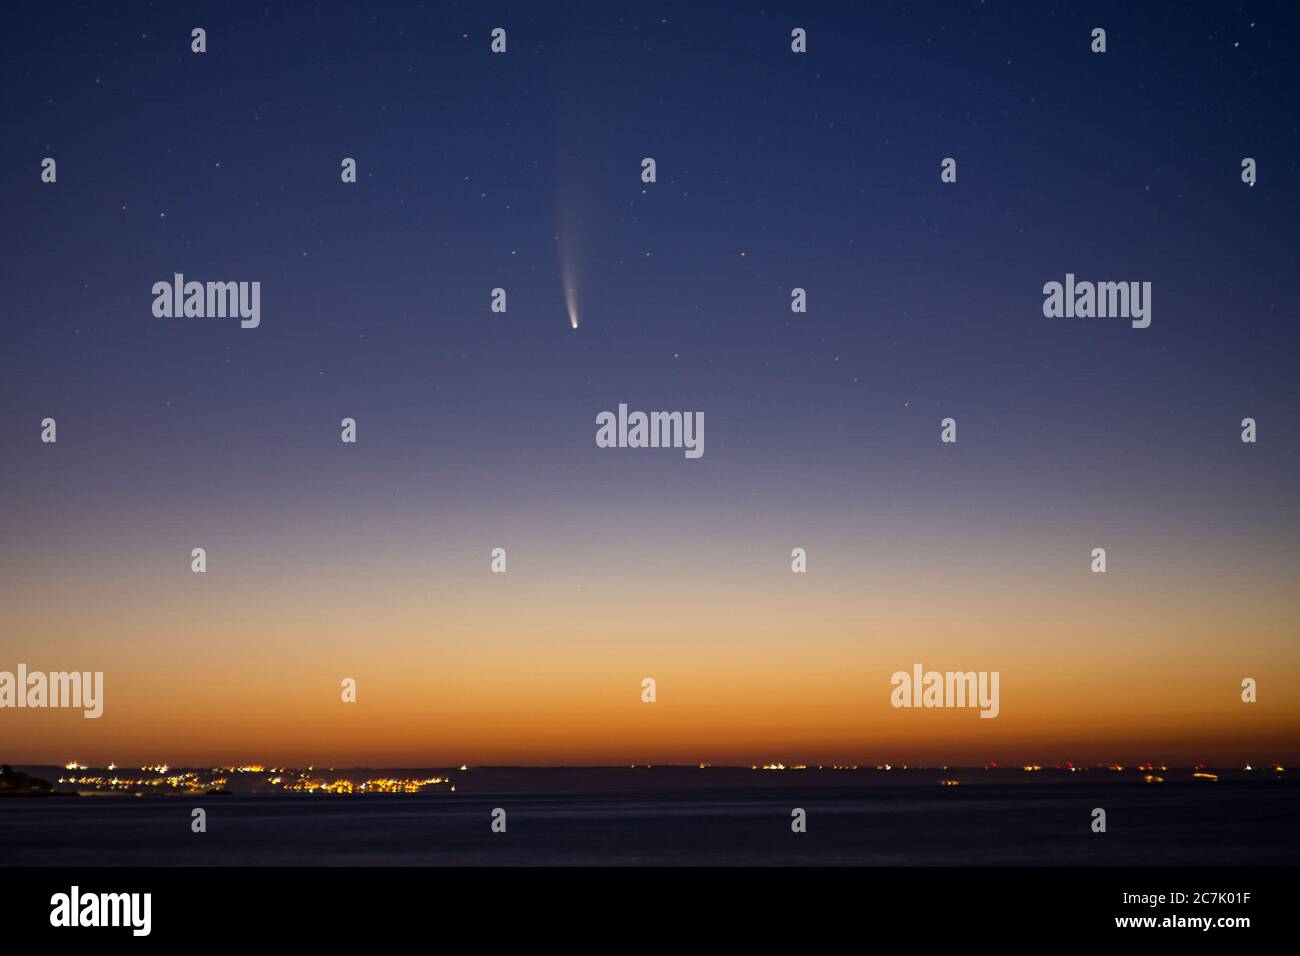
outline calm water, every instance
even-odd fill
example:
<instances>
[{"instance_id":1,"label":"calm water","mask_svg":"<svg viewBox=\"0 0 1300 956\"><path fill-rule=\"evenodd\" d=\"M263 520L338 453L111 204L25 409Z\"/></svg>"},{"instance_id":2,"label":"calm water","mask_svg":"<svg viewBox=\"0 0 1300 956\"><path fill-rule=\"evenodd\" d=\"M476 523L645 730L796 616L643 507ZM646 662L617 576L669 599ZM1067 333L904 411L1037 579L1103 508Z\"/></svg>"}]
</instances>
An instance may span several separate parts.
<instances>
[{"instance_id":1,"label":"calm water","mask_svg":"<svg viewBox=\"0 0 1300 956\"><path fill-rule=\"evenodd\" d=\"M1300 861L1300 788L1287 780L1263 784L990 786L799 789L658 790L654 792L461 794L348 797L313 795L19 799L0 801L0 859L6 865L765 865L1022 865L1223 866L1294 865ZM208 811L208 833L191 833L189 811L199 805ZM808 810L808 832L796 835L789 830L791 807ZM1108 833L1094 835L1089 826L1093 806L1107 809ZM490 813L498 805L508 812L508 833L490 833Z\"/></svg>"}]
</instances>

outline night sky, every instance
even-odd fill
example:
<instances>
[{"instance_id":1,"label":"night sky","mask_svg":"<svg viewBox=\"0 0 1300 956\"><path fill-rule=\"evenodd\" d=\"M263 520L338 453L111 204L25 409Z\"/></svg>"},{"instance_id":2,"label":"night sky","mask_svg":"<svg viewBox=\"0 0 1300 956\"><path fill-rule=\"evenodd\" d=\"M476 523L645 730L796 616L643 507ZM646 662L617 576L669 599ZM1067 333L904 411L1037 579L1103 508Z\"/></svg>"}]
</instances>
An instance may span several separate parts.
<instances>
[{"instance_id":1,"label":"night sky","mask_svg":"<svg viewBox=\"0 0 1300 956\"><path fill-rule=\"evenodd\" d=\"M0 36L0 264L0 669L104 670L106 713L0 712L0 753L12 762L293 760L360 764L824 761L1287 760L1300 730L1300 444L1296 257L1300 244L1300 11L1292 4L965 4L397 4L15 5ZM917 661L940 670L1000 670L1001 715L891 709L889 675ZM703 411L706 454L595 447L595 415L618 408ZM261 327L241 330L237 319L154 318L152 285L177 273L198 281L261 281ZM1088 281L1150 281L1153 321L1044 317L1042 286L1069 273ZM565 312L565 266L579 306L576 331ZM509 573L489 572L491 548L507 548ZM1244 676L1259 680L1259 704L1240 703ZM357 678L358 703L339 702L341 678ZM208 573L190 573L191 548L207 548ZM793 547L808 549L808 574L790 573ZM940 419L957 419L958 443L940 443ZM1093 547L1108 550L1107 574L1089 572ZM339 441L342 418L357 419L357 444ZM807 29L808 53L790 52L792 28ZM40 442L42 418L57 419L58 443ZM492 288L508 290L508 312L489 311ZM492 28L507 29L507 53L490 53ZM957 183L939 182L944 157L958 160ZM1258 184L1241 182L1242 158L1258 161ZM357 159L358 182L340 182L342 158ZM792 288L807 289L808 312L791 313ZM645 676L659 682L653 707L639 700ZM1239 440L1246 416L1258 421L1258 443ZM207 53L189 50L195 26L207 29ZM1096 26L1107 29L1107 53L1088 49ZM57 183L40 181L45 156L57 159ZM642 158L657 160L657 182L641 182Z\"/></svg>"}]
</instances>

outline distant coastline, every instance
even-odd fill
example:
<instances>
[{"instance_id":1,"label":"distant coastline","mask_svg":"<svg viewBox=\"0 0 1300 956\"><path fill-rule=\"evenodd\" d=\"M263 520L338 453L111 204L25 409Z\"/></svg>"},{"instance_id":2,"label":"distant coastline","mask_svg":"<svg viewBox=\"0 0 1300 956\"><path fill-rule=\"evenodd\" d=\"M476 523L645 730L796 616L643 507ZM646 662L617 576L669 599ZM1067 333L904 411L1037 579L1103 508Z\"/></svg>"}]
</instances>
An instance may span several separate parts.
<instances>
[{"instance_id":1,"label":"distant coastline","mask_svg":"<svg viewBox=\"0 0 1300 956\"><path fill-rule=\"evenodd\" d=\"M773 764L761 766L658 765L563 767L320 768L267 767L259 764L225 767L90 767L73 761L66 766L32 765L8 768L0 794L32 796L139 796L312 795L351 796L516 793L608 793L668 790L762 790L792 787L813 790L933 786L937 788L1117 784L1140 786L1212 786L1216 784L1270 784L1287 779L1287 770L1282 766L1222 768L1156 765L1071 767L1030 765L1015 767L812 766Z\"/></svg>"},{"instance_id":2,"label":"distant coastline","mask_svg":"<svg viewBox=\"0 0 1300 956\"><path fill-rule=\"evenodd\" d=\"M48 780L22 771L15 771L9 764L2 764L0 768L0 798L23 798L74 796L77 794L56 788Z\"/></svg>"}]
</instances>

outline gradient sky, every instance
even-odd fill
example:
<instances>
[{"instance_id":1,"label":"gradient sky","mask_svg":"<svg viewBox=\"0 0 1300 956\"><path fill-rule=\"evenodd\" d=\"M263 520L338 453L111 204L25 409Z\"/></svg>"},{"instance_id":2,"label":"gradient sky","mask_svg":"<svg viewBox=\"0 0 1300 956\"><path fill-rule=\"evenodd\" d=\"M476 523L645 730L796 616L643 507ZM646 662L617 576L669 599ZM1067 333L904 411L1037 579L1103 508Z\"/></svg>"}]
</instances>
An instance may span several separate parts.
<instances>
[{"instance_id":1,"label":"gradient sky","mask_svg":"<svg viewBox=\"0 0 1300 956\"><path fill-rule=\"evenodd\" d=\"M0 323L0 668L104 670L106 714L0 710L0 758L20 762L618 763L1296 760L1300 729L1300 378L1295 286L1300 201L1300 11L1288 3L1154 7L974 3L700 9L698 4L337 5L266 10L263 5L16 7L0 40L0 252L6 297ZM889 675L917 661L937 670L1000 670L1002 715L891 709ZM262 282L262 327L243 331L234 320L153 318L151 285L172 276ZM704 411L706 454L596 448L595 414L618 406ZM1153 323L1043 317L1041 288L1065 276L1153 283ZM569 328L560 262L571 263L582 325ZM489 574L489 550L508 548L509 573ZM1259 680L1260 703L1239 703L1241 677ZM1108 574L1089 573L1090 549L1108 548ZM1091 27L1107 28L1109 53L1089 53ZM809 54L789 52L792 27L808 29ZM189 53L191 27L208 29L208 53ZM508 54L488 53L494 26L508 29ZM794 546L809 550L809 574L789 572ZM339 182L342 157L358 159L359 183ZM358 679L358 704L339 702L341 678ZM58 159L58 184L39 182L42 157ZM358 444L338 441L343 416L358 420ZM939 443L944 416L958 419L958 444ZM1239 181L1244 156L1259 161L1258 185ZM58 444L38 440L43 417L58 419ZM1244 416L1259 421L1258 444L1238 440ZM508 313L488 311L494 286L508 289ZM808 313L790 313L793 286L808 289ZM194 546L208 549L207 575L189 571ZM658 183L640 183L642 157L657 159ZM958 183L938 181L945 156L958 159ZM658 703L639 702L644 676L658 680Z\"/></svg>"}]
</instances>

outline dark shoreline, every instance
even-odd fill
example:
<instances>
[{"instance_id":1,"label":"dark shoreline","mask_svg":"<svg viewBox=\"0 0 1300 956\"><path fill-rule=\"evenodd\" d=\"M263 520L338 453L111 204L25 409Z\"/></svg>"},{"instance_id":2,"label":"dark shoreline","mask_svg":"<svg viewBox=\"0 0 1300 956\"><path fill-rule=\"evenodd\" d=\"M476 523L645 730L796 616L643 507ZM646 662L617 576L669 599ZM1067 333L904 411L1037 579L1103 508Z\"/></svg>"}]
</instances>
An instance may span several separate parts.
<instances>
[{"instance_id":1,"label":"dark shoreline","mask_svg":"<svg viewBox=\"0 0 1300 956\"><path fill-rule=\"evenodd\" d=\"M1149 789L1286 786L1290 778L1284 770L1192 767L1058 768L913 767L799 768L773 769L676 765L579 767L329 768L238 769L202 767L144 768L65 768L47 765L14 766L16 772L48 781L56 793L205 796L258 795L309 796L284 789L297 780L358 783L379 779L438 780L419 791L424 795L453 791L457 795L501 793L608 794L668 791L750 791L757 793L785 789L831 792L850 789L934 788L937 792L988 788L1129 786ZM396 797L412 794L386 793L375 796ZM366 796L355 792L331 795Z\"/></svg>"}]
</instances>

